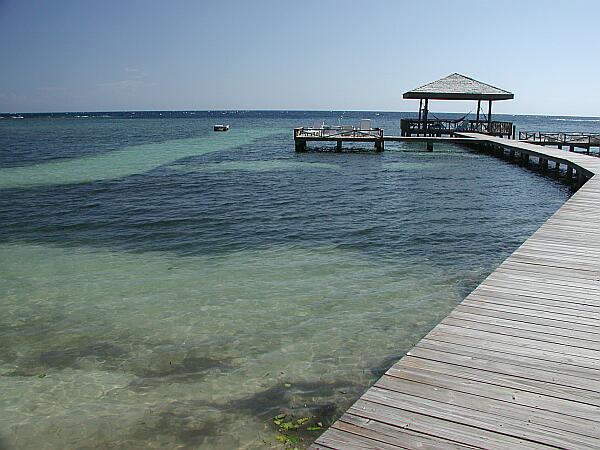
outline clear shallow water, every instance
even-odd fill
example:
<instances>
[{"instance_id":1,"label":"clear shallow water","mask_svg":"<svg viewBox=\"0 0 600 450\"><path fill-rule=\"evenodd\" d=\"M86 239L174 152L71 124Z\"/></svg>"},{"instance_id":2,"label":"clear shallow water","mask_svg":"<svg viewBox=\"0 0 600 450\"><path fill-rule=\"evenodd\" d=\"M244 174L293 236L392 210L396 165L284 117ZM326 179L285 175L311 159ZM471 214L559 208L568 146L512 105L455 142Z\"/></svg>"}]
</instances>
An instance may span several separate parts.
<instances>
[{"instance_id":1,"label":"clear shallow water","mask_svg":"<svg viewBox=\"0 0 600 450\"><path fill-rule=\"evenodd\" d=\"M33 118L0 122L0 448L280 448L271 418L283 412L328 424L445 315L569 197L569 188L529 171L459 147L436 145L434 153L425 153L420 145L387 145L385 153L293 153L292 126L338 120L336 113L229 113L230 133L214 134L209 127L222 120L222 113L199 113L199 118ZM370 115L388 130L397 125L398 115ZM309 443L319 431L300 433ZM363 114L357 113L346 120L355 123Z\"/></svg>"}]
</instances>

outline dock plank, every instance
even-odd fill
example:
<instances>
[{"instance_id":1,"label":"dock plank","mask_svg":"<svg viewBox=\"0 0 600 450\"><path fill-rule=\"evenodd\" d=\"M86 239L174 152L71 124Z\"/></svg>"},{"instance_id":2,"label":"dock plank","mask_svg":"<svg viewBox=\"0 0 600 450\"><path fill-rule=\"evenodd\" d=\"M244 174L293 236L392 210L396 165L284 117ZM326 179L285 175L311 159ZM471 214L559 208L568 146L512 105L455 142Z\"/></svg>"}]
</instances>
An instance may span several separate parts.
<instances>
[{"instance_id":1,"label":"dock plank","mask_svg":"<svg viewBox=\"0 0 600 450\"><path fill-rule=\"evenodd\" d=\"M477 389L478 383L466 383L455 380L451 382L445 381L440 375L434 385L405 377L390 377L384 375L373 388L373 392L379 388L391 407L399 400L404 403L406 395L411 396L416 402L429 404L430 400L437 405L431 408L438 407L442 404L456 407L454 413L460 412L470 416L472 411L476 411L480 420L489 415L491 421L500 422L504 432L511 435L519 434L510 429L520 429L524 424L514 418L527 417L527 429L534 428L552 433L554 429L563 431L561 440L568 436L581 439L589 445L593 444L593 440L582 438L596 438L600 436L600 423L530 405L531 399L526 399L527 395L522 395L522 401L516 403L517 393L509 389L501 387L492 388L489 384ZM532 440L536 440L538 436L526 435ZM495 425L489 424L489 428Z\"/></svg>"},{"instance_id":2,"label":"dock plank","mask_svg":"<svg viewBox=\"0 0 600 450\"><path fill-rule=\"evenodd\" d=\"M385 377L399 378L413 382L431 386L495 399L541 410L548 410L560 415L566 415L583 419L584 423L591 416L597 416L599 407L583 404L569 400L539 394L519 389L511 388L504 386L478 382L450 375L402 368L391 375L386 373ZM589 426L598 428L598 423Z\"/></svg>"},{"instance_id":3,"label":"dock plank","mask_svg":"<svg viewBox=\"0 0 600 450\"><path fill-rule=\"evenodd\" d=\"M420 372L432 372L444 374L459 378L463 378L481 383L501 386L551 397L597 407L600 407L600 398L590 398L588 391L558 384L549 383L535 379L511 374L505 374L482 367L470 367L460 364L460 361L444 361L408 356L403 359L401 364L393 365L386 374L393 376L400 371L413 368Z\"/></svg>"},{"instance_id":4,"label":"dock plank","mask_svg":"<svg viewBox=\"0 0 600 450\"><path fill-rule=\"evenodd\" d=\"M463 444L449 440L421 433L400 427L395 427L387 424L347 413L334 425L334 428L351 433L358 434L372 439L381 441L386 443L409 448L450 450L473 448Z\"/></svg>"},{"instance_id":5,"label":"dock plank","mask_svg":"<svg viewBox=\"0 0 600 450\"><path fill-rule=\"evenodd\" d=\"M406 388L406 392L400 392L373 387L363 396L364 400L377 404L427 415L450 422L457 421L469 426L501 434L507 437L519 437L526 441L542 443L546 441L548 445L557 446L569 443L580 448L589 448L589 443L591 439L587 436L574 433L547 425L551 421L536 421L536 417L527 414L524 408L512 408L509 412L501 407L505 406L491 400L486 401L482 398L474 398L468 399L466 395L461 395L457 391L450 394L444 390L428 389L424 386L419 387L415 385L412 389ZM435 399L420 397L429 393ZM479 409L470 408L476 403L480 405ZM462 405L461 402L467 402L469 407ZM557 424L567 429L566 424ZM524 415L527 420L520 420Z\"/></svg>"},{"instance_id":6,"label":"dock plank","mask_svg":"<svg viewBox=\"0 0 600 450\"><path fill-rule=\"evenodd\" d=\"M450 439L473 448L500 449L514 448L527 449L547 449L556 447L547 446L540 443L488 430L484 427L478 427L482 423L475 418L470 425L457 420L449 421L434 414L429 414L426 405L419 408L411 408L407 403L407 408L398 408L380 403L361 399L350 408L348 412L357 416L389 424L396 427L406 428L439 437ZM409 409L418 409L424 413L415 412ZM320 442L321 438L316 441Z\"/></svg>"}]
</instances>

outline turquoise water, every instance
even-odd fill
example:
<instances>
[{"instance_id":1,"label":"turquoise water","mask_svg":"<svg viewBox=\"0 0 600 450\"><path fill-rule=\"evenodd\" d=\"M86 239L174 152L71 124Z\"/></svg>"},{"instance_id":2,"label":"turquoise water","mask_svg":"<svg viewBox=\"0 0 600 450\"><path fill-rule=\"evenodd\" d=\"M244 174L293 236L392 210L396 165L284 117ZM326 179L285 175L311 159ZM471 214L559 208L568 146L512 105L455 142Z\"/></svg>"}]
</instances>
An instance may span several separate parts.
<instances>
[{"instance_id":1,"label":"turquoise water","mask_svg":"<svg viewBox=\"0 0 600 450\"><path fill-rule=\"evenodd\" d=\"M193 118L60 117L0 120L0 449L284 448L271 418L282 413L311 419L306 425L329 424L393 363L410 348L570 196L569 189L554 180L458 146L439 145L429 154L418 144L387 145L383 155L370 152L294 154L290 128L298 124L337 120L333 113L229 113L230 133L212 133L211 124L223 121L221 112ZM288 435L301 438L300 448L321 433L303 428ZM388 129L397 126L397 115L372 117ZM358 122L361 113L345 119Z\"/></svg>"},{"instance_id":2,"label":"turquoise water","mask_svg":"<svg viewBox=\"0 0 600 450\"><path fill-rule=\"evenodd\" d=\"M27 166L0 168L0 189L6 188L83 183L103 180L123 178L131 175L143 173L178 160L221 150L234 148L277 133L277 129L261 128L246 128L232 131L225 136L218 133L200 138L174 139L163 142L138 145L103 153L96 155L67 158L54 162L43 162Z\"/></svg>"}]
</instances>

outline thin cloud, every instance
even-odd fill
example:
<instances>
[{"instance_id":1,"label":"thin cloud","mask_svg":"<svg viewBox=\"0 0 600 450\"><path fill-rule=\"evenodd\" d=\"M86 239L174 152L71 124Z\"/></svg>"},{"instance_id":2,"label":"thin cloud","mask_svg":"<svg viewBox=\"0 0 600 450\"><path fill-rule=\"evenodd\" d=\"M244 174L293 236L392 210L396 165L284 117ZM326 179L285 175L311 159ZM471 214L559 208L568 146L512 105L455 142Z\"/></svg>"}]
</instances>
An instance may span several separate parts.
<instances>
[{"instance_id":1,"label":"thin cloud","mask_svg":"<svg viewBox=\"0 0 600 450\"><path fill-rule=\"evenodd\" d=\"M130 90L155 86L159 84L156 82L139 79L135 79L126 79L109 82L101 83L100 86L105 87L116 89Z\"/></svg>"},{"instance_id":2,"label":"thin cloud","mask_svg":"<svg viewBox=\"0 0 600 450\"><path fill-rule=\"evenodd\" d=\"M115 90L128 91L132 91L155 86L159 84L154 81L148 80L148 74L136 68L127 67L123 69L128 75L128 76L117 80L100 83L99 87Z\"/></svg>"},{"instance_id":3,"label":"thin cloud","mask_svg":"<svg viewBox=\"0 0 600 450\"><path fill-rule=\"evenodd\" d=\"M67 91L67 87L53 86L44 86L36 88L37 91L45 93L62 93Z\"/></svg>"}]
</instances>

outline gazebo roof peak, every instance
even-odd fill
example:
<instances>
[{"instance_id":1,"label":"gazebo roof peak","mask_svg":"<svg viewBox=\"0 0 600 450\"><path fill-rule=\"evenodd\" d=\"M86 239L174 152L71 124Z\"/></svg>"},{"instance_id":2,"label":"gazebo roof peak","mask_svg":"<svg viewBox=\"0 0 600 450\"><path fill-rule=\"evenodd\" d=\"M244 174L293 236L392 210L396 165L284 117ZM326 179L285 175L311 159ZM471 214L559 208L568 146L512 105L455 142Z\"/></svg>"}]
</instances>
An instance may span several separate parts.
<instances>
[{"instance_id":1,"label":"gazebo roof peak","mask_svg":"<svg viewBox=\"0 0 600 450\"><path fill-rule=\"evenodd\" d=\"M502 100L513 99L515 95L510 92L457 73L454 73L445 77L404 93L403 99L427 99L450 100Z\"/></svg>"}]
</instances>

